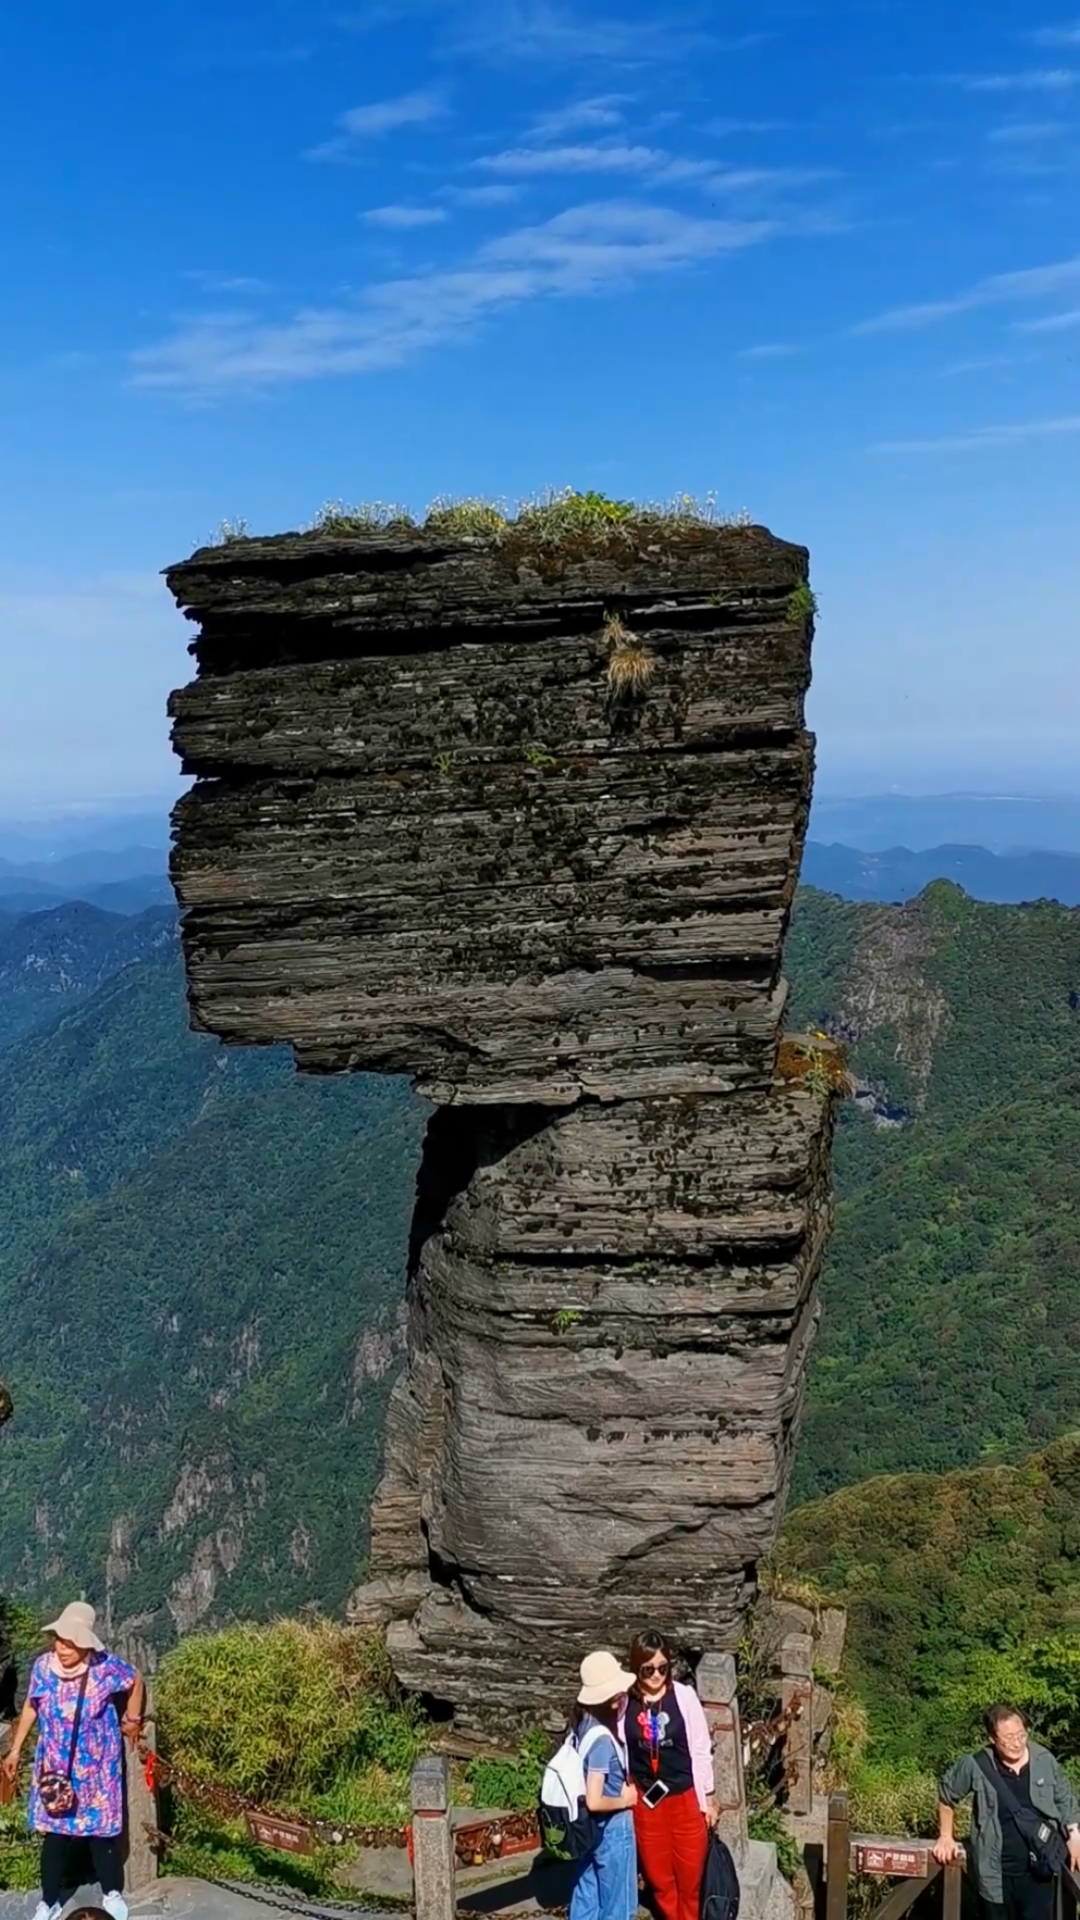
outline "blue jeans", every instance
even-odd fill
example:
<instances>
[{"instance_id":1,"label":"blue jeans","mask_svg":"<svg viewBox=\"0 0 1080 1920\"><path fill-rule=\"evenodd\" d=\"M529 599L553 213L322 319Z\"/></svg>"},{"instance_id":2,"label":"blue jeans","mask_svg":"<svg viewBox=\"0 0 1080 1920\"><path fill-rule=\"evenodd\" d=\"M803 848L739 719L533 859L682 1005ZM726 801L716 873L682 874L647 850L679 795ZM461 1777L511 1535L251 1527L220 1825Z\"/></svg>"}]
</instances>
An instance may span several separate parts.
<instances>
[{"instance_id":1,"label":"blue jeans","mask_svg":"<svg viewBox=\"0 0 1080 1920\"><path fill-rule=\"evenodd\" d=\"M591 1854L580 1863L569 1906L569 1920L634 1920L638 1905L637 1856L632 1813L627 1809L606 1817L596 1846Z\"/></svg>"}]
</instances>

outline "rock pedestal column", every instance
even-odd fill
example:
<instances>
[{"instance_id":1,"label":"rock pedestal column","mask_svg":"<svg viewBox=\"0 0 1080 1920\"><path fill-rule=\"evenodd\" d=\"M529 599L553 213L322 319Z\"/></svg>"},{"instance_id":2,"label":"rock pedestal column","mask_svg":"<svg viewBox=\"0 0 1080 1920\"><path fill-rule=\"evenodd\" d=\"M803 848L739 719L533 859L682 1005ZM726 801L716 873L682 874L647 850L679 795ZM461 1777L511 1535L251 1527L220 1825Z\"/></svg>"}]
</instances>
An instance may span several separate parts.
<instances>
[{"instance_id":1,"label":"rock pedestal column","mask_svg":"<svg viewBox=\"0 0 1080 1920\"><path fill-rule=\"evenodd\" d=\"M527 522L472 539L443 528L231 542L170 571L170 587L199 626L197 681L173 698L176 744L197 785L177 808L174 866L195 1024L235 1042L291 1041L301 1069L405 1071L436 1106L421 1167L409 1271L407 1365L392 1398L383 1482L372 1514L371 1585L356 1598L357 1617L384 1619L398 1675L483 1727L557 1715L582 1652L653 1623L691 1653L732 1646L783 1506L829 1215L830 1086L820 1074L776 1075L785 997L780 958L809 806L813 745L802 724L811 634L806 553L759 530L642 518L560 539Z\"/></svg>"}]
</instances>

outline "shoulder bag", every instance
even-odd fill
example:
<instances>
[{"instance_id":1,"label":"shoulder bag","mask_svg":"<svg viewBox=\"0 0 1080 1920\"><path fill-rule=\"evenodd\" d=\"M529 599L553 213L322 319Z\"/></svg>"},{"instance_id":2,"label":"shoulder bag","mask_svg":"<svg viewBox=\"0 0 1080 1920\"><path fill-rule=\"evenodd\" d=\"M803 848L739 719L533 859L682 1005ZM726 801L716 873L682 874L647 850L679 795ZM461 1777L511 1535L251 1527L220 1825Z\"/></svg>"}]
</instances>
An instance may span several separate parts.
<instances>
[{"instance_id":1,"label":"shoulder bag","mask_svg":"<svg viewBox=\"0 0 1080 1920\"><path fill-rule=\"evenodd\" d=\"M987 1751L975 1755L976 1763L995 1789L1001 1806L1012 1818L1027 1846L1031 1873L1037 1879L1046 1881L1056 1878L1068 1864L1068 1850L1059 1825L1020 1801L1012 1788L1007 1776L997 1767Z\"/></svg>"},{"instance_id":2,"label":"shoulder bag","mask_svg":"<svg viewBox=\"0 0 1080 1920\"><path fill-rule=\"evenodd\" d=\"M38 1794L45 1812L52 1818L61 1818L74 1815L78 1809L78 1797L72 1782L72 1778L82 1714L89 1675L89 1664L82 1677L73 1722L67 1766L63 1772L43 1772L38 1779Z\"/></svg>"}]
</instances>

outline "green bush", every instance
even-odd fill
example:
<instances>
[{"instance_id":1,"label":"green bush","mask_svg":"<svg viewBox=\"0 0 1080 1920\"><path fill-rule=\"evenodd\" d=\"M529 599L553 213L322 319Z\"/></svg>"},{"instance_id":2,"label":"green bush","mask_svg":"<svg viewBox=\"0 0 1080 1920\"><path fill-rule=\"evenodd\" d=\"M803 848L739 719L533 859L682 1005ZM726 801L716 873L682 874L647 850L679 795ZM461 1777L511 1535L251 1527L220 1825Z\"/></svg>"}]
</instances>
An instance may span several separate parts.
<instances>
[{"instance_id":1,"label":"green bush","mask_svg":"<svg viewBox=\"0 0 1080 1920\"><path fill-rule=\"evenodd\" d=\"M793 1881L803 1862L799 1846L787 1830L782 1813L776 1806L752 1811L747 1819L750 1838L775 1845L779 1869L786 1879Z\"/></svg>"},{"instance_id":2,"label":"green bush","mask_svg":"<svg viewBox=\"0 0 1080 1920\"><path fill-rule=\"evenodd\" d=\"M217 1781L256 1798L300 1808L372 1768L384 1779L405 1780L423 1741L419 1711L397 1688L381 1637L324 1621L279 1620L267 1626L248 1624L186 1639L165 1656L156 1683L157 1714L165 1757L200 1781Z\"/></svg>"},{"instance_id":3,"label":"green bush","mask_svg":"<svg viewBox=\"0 0 1080 1920\"><path fill-rule=\"evenodd\" d=\"M489 1808L510 1812L529 1811L537 1805L543 1768L552 1750L552 1740L538 1728L527 1735L517 1756L513 1758L478 1758L469 1764L465 1776L473 1805L480 1809Z\"/></svg>"},{"instance_id":4,"label":"green bush","mask_svg":"<svg viewBox=\"0 0 1080 1920\"><path fill-rule=\"evenodd\" d=\"M937 1832L938 1779L931 1771L862 1762L853 1771L847 1783L851 1822L854 1831L866 1834L928 1836Z\"/></svg>"},{"instance_id":5,"label":"green bush","mask_svg":"<svg viewBox=\"0 0 1080 1920\"><path fill-rule=\"evenodd\" d=\"M0 1890L31 1890L39 1885L39 1845L30 1834L27 1827L27 1799L24 1791L15 1802L0 1807Z\"/></svg>"}]
</instances>

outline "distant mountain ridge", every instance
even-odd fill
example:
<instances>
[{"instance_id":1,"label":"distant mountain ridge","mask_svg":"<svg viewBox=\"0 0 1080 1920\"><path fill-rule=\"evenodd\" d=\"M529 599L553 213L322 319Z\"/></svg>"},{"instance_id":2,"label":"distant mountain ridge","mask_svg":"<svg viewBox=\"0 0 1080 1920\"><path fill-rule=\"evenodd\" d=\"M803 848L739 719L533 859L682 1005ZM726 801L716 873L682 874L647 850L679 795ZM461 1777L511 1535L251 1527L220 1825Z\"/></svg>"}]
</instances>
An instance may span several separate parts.
<instances>
[{"instance_id":1,"label":"distant mountain ridge","mask_svg":"<svg viewBox=\"0 0 1080 1920\"><path fill-rule=\"evenodd\" d=\"M79 854L118 851L135 846L154 849L157 864L167 856L170 839L170 801L164 798L141 807L97 807L27 818L0 817L0 856L12 862L46 862Z\"/></svg>"},{"instance_id":2,"label":"distant mountain ridge","mask_svg":"<svg viewBox=\"0 0 1080 1920\"><path fill-rule=\"evenodd\" d=\"M177 916L174 909L158 907L132 917L110 912L76 900L46 911L28 914L6 924L0 920L0 1051L61 1014L130 964L172 949L176 942Z\"/></svg>"},{"instance_id":3,"label":"distant mountain ridge","mask_svg":"<svg viewBox=\"0 0 1080 1920\"><path fill-rule=\"evenodd\" d=\"M923 850L945 845L979 846L1003 854L1036 850L1080 854L1080 794L1048 795L961 792L929 795L873 794L861 797L842 797L823 793L819 785L812 807L809 834L816 843L838 842L867 852L902 847Z\"/></svg>"},{"instance_id":4,"label":"distant mountain ridge","mask_svg":"<svg viewBox=\"0 0 1080 1920\"><path fill-rule=\"evenodd\" d=\"M14 879L39 883L64 891L142 877L143 875L167 870L167 852L161 848L134 845L121 849L96 849L51 859L20 862L0 857L0 883Z\"/></svg>"},{"instance_id":5,"label":"distant mountain ridge","mask_svg":"<svg viewBox=\"0 0 1080 1920\"><path fill-rule=\"evenodd\" d=\"M924 850L894 847L881 851L868 851L836 843L828 845L808 840L804 854L801 877L803 883L846 898L898 902L912 898L937 879L947 879L962 887L970 897L1008 905L1048 898L1070 906L1080 905L1080 854L1043 851L1019 854L996 854L981 846L943 845Z\"/></svg>"},{"instance_id":6,"label":"distant mountain ridge","mask_svg":"<svg viewBox=\"0 0 1080 1920\"><path fill-rule=\"evenodd\" d=\"M77 899L119 913L139 913L151 906L173 904L174 898L168 876L168 847L133 843L121 848L103 847L54 857L20 860L0 856L0 910L7 912L39 911Z\"/></svg>"}]
</instances>

